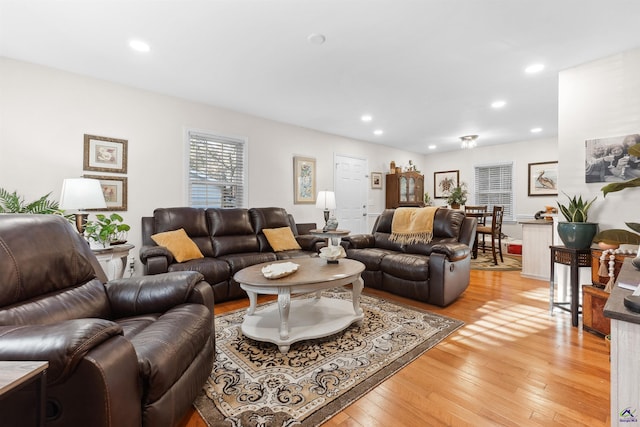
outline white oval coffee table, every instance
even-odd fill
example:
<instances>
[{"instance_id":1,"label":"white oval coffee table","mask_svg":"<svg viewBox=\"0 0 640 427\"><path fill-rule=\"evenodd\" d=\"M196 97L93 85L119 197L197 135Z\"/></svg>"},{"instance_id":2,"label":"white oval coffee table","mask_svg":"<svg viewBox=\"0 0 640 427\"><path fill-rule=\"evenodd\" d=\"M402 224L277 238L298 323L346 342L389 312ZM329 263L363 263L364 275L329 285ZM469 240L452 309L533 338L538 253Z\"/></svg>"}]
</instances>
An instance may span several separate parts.
<instances>
[{"instance_id":1,"label":"white oval coffee table","mask_svg":"<svg viewBox=\"0 0 640 427\"><path fill-rule=\"evenodd\" d=\"M364 315L360 305L360 297L364 284L361 274L365 267L361 262L344 258L339 260L339 264L329 264L322 258L297 258L285 261L278 261L253 265L235 273L234 278L247 293L250 300L250 304L241 327L242 333L252 339L276 344L281 352L286 353L294 342L328 336L341 331L354 323L362 322ZM277 279L266 279L260 270L265 266L279 262L293 262L299 265L298 270L293 274ZM352 284L352 301L321 297L322 290ZM257 294L278 295L277 302L266 305L257 310ZM315 297L291 299L291 295L316 292Z\"/></svg>"}]
</instances>

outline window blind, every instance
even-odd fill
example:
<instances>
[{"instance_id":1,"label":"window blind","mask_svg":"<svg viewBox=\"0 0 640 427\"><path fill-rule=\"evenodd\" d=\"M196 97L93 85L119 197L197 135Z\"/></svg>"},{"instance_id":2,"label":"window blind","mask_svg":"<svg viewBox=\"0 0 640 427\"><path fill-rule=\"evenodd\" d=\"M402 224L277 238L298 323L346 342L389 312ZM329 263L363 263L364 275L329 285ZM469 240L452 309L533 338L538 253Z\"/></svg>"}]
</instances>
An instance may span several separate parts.
<instances>
[{"instance_id":1,"label":"window blind","mask_svg":"<svg viewBox=\"0 0 640 427\"><path fill-rule=\"evenodd\" d=\"M492 211L494 205L500 205L504 207L504 220L514 220L513 210L513 166L510 162L509 164L504 164L480 166L475 166L475 185L476 205L488 205L488 211Z\"/></svg>"},{"instance_id":2,"label":"window blind","mask_svg":"<svg viewBox=\"0 0 640 427\"><path fill-rule=\"evenodd\" d=\"M189 206L205 208L212 207L230 208L243 207L245 188L245 163L244 165L246 143L243 139L234 138L189 131Z\"/></svg>"}]
</instances>

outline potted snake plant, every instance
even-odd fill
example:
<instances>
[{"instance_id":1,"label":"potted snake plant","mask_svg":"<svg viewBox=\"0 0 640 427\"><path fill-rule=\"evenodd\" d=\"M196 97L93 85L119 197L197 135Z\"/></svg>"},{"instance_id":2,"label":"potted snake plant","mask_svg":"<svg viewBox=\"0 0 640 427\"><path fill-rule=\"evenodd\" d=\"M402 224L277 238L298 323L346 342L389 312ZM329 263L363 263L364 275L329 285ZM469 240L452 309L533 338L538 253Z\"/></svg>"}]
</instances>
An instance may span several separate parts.
<instances>
[{"instance_id":1,"label":"potted snake plant","mask_svg":"<svg viewBox=\"0 0 640 427\"><path fill-rule=\"evenodd\" d=\"M571 197L564 193L569 200L568 204L564 205L558 202L558 206L560 211L566 220L566 222L559 222L557 228L559 236L566 247L576 249L588 249L591 245L595 236L598 231L598 223L588 222L588 212L595 201L597 197L588 202L583 200L581 196L575 196Z\"/></svg>"}]
</instances>

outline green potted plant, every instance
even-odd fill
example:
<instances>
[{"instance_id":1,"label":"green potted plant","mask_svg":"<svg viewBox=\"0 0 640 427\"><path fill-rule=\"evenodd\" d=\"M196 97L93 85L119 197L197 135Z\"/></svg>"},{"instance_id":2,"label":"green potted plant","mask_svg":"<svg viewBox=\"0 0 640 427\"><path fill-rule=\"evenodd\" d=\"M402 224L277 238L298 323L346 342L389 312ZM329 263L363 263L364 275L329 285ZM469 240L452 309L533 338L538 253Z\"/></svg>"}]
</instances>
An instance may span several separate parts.
<instances>
[{"instance_id":1,"label":"green potted plant","mask_svg":"<svg viewBox=\"0 0 640 427\"><path fill-rule=\"evenodd\" d=\"M85 230L85 235L89 241L92 248L97 248L101 249L110 247L111 243L117 240L123 240L119 234L128 232L130 230L130 226L123 222L123 218L116 213L113 213L108 217L102 214L96 214L96 220L92 220L88 221Z\"/></svg>"},{"instance_id":2,"label":"green potted plant","mask_svg":"<svg viewBox=\"0 0 640 427\"><path fill-rule=\"evenodd\" d=\"M451 207L453 209L459 209L461 205L465 204L467 200L468 191L465 183L461 183L452 189L449 193L447 198L447 202Z\"/></svg>"},{"instance_id":3,"label":"green potted plant","mask_svg":"<svg viewBox=\"0 0 640 427\"><path fill-rule=\"evenodd\" d=\"M29 202L25 201L24 197L18 195L16 190L11 193L3 188L0 188L0 213L18 213L41 214L61 214L64 212L59 209L59 205L57 201L49 200L50 192L36 200Z\"/></svg>"},{"instance_id":4,"label":"green potted plant","mask_svg":"<svg viewBox=\"0 0 640 427\"><path fill-rule=\"evenodd\" d=\"M598 230L598 224L594 223L588 222L588 212L595 201L597 197L588 202L584 201L581 196L575 196L571 197L564 193L569 200L568 204L564 205L559 202L557 203L560 211L567 221L558 223L558 233L560 238L566 247L576 249L586 249L590 247Z\"/></svg>"}]
</instances>

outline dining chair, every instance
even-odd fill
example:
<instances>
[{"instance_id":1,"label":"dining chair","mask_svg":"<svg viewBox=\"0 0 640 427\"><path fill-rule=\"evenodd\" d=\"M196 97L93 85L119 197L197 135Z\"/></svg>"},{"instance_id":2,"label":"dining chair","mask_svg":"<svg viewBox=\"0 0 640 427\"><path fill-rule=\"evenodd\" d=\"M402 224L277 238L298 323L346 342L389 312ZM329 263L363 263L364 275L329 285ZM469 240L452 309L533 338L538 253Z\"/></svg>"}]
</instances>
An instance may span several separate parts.
<instances>
[{"instance_id":1,"label":"dining chair","mask_svg":"<svg viewBox=\"0 0 640 427\"><path fill-rule=\"evenodd\" d=\"M487 205L465 205L465 216L476 218L477 222L477 226L486 226L487 209ZM472 257L473 259L477 258L478 242L478 234L476 237L472 250Z\"/></svg>"},{"instance_id":2,"label":"dining chair","mask_svg":"<svg viewBox=\"0 0 640 427\"><path fill-rule=\"evenodd\" d=\"M494 264L497 265L497 253L499 253L501 262L504 262L503 258L501 241L502 231L501 232L504 209L503 206L494 206L492 215L491 226L481 226L477 227L477 231L476 240L479 240L479 237L482 236L482 249L484 254L486 249L485 236L490 235L491 237L491 246Z\"/></svg>"}]
</instances>

